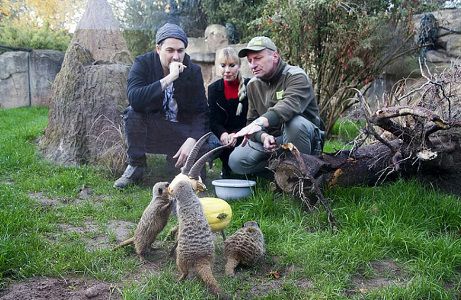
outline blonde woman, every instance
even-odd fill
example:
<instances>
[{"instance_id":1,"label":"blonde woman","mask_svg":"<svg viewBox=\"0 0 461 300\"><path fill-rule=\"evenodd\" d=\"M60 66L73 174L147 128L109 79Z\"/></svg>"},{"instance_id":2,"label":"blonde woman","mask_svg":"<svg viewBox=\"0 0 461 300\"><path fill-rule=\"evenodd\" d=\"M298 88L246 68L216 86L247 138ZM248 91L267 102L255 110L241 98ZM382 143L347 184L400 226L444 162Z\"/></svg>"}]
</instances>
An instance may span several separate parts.
<instances>
[{"instance_id":1,"label":"blonde woman","mask_svg":"<svg viewBox=\"0 0 461 300\"><path fill-rule=\"evenodd\" d=\"M211 130L219 140L222 145L228 144L230 147L222 151L219 157L222 162L222 169L221 178L229 178L231 175L231 170L228 165L229 156L236 144L241 142L233 139L234 134L244 127L247 121L248 101L246 93L246 85L250 79L244 79L240 73L240 60L236 51L230 47L219 49L216 55L217 65L217 74L223 77L208 86L208 101L210 112L210 124Z\"/></svg>"}]
</instances>

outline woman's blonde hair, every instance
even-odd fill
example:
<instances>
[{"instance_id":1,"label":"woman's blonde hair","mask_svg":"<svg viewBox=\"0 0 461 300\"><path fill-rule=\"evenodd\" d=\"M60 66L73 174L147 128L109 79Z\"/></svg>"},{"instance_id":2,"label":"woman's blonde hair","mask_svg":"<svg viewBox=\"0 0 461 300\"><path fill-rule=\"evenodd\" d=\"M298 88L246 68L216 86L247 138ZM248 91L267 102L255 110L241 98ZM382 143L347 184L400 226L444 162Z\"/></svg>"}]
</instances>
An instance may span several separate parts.
<instances>
[{"instance_id":1,"label":"woman's blonde hair","mask_svg":"<svg viewBox=\"0 0 461 300\"><path fill-rule=\"evenodd\" d=\"M226 48L219 49L217 53L216 54L216 61L219 63L233 62L238 65L241 66L241 62L236 50L234 48L230 47L226 47ZM244 83L244 79L241 75L241 73L239 69L237 76L237 77L239 81L239 92L238 90L239 104L237 110L236 115L240 115L242 111L243 107L242 105L242 101L246 96L246 87Z\"/></svg>"}]
</instances>

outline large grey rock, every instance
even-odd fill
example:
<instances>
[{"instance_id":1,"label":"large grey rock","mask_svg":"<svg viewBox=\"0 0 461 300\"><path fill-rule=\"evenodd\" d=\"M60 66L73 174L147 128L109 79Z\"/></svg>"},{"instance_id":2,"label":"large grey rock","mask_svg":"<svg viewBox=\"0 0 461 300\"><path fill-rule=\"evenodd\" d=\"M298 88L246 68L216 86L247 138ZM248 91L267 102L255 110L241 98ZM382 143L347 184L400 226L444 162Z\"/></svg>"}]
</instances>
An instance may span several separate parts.
<instances>
[{"instance_id":1,"label":"large grey rock","mask_svg":"<svg viewBox=\"0 0 461 300\"><path fill-rule=\"evenodd\" d=\"M201 62L206 62L210 63L214 62L214 57L216 50L225 47L229 44L228 41L226 29L224 26L216 24L211 24L206 28L204 37L193 38L189 38L189 44L187 49L187 53L193 58L195 57L196 61Z\"/></svg>"},{"instance_id":2,"label":"large grey rock","mask_svg":"<svg viewBox=\"0 0 461 300\"><path fill-rule=\"evenodd\" d=\"M49 106L51 101L51 87L54 80L61 67L64 57L64 52L53 50L38 50L32 52L31 55L31 105L42 105Z\"/></svg>"},{"instance_id":3,"label":"large grey rock","mask_svg":"<svg viewBox=\"0 0 461 300\"><path fill-rule=\"evenodd\" d=\"M208 51L213 52L217 52L215 51L219 49L225 47L229 44L227 33L225 26L220 25L216 24L210 24L205 30L205 39L208 49Z\"/></svg>"},{"instance_id":4,"label":"large grey rock","mask_svg":"<svg viewBox=\"0 0 461 300\"><path fill-rule=\"evenodd\" d=\"M389 94L393 85L401 79L412 79L405 82L410 89L421 85L427 80L422 77L419 65L417 52L402 56L390 65L386 67L386 71L374 85L380 86L384 83L384 90L379 88L373 93L373 88L368 91L368 98L376 97L378 99L382 99L384 94ZM461 34L454 33L445 35L448 31L440 27L439 34L443 35L438 38L437 43L441 47L435 50L430 50L425 53L427 66L432 74L439 74L443 72L461 58ZM461 9L445 9L426 13L433 14L437 21L439 26L459 32L461 32ZM414 42L416 47L418 41L418 37L420 30L421 20L425 14L418 14L413 17L415 28Z\"/></svg>"},{"instance_id":5,"label":"large grey rock","mask_svg":"<svg viewBox=\"0 0 461 300\"><path fill-rule=\"evenodd\" d=\"M226 29L224 26L216 24L211 24L206 28L204 37L192 38L193 37L188 38L189 44L186 51L190 56L192 61L201 66L205 88L217 78L215 67L215 55L217 50L227 46L229 42L228 41Z\"/></svg>"},{"instance_id":6,"label":"large grey rock","mask_svg":"<svg viewBox=\"0 0 461 300\"><path fill-rule=\"evenodd\" d=\"M53 84L52 103L49 115L47 128L39 144L45 157L58 163L67 165L94 164L105 166L112 171L121 171L125 166L126 154L121 114L128 104L126 89L128 73L130 69L131 57L120 29L107 0L89 0L84 14L78 25L72 40L66 52L62 66Z\"/></svg>"},{"instance_id":7,"label":"large grey rock","mask_svg":"<svg viewBox=\"0 0 461 300\"><path fill-rule=\"evenodd\" d=\"M442 45L444 49L439 49L434 53L430 53L427 58L428 62L439 63L444 62L449 64L450 61L461 57L461 34L448 34L440 37L438 40L438 44ZM431 12L438 22L439 26L450 29L454 31L461 32L461 9L447 9ZM417 33L419 32L420 22L424 14L414 15L415 30ZM443 34L447 33L447 30L440 28L439 34ZM417 39L419 34L415 34L415 39Z\"/></svg>"},{"instance_id":8,"label":"large grey rock","mask_svg":"<svg viewBox=\"0 0 461 300\"><path fill-rule=\"evenodd\" d=\"M452 62L461 57L461 34L452 33L447 35L442 36L437 40L437 44L442 47L435 50L428 50L425 55L427 64L431 72L439 73L451 66ZM417 53L412 52L408 55L402 56L386 67L386 72L385 76L397 80L404 78L416 78L421 77ZM427 13L428 14L433 14L440 26L456 31L461 31L461 9L446 9ZM420 30L421 20L425 14L418 14L413 17L414 29L414 47L417 47ZM445 34L448 32L441 28L438 34Z\"/></svg>"},{"instance_id":9,"label":"large grey rock","mask_svg":"<svg viewBox=\"0 0 461 300\"><path fill-rule=\"evenodd\" d=\"M53 50L36 50L31 52L17 51L6 52L0 55L0 93L0 107L5 108L10 108L34 105L49 105L51 97L51 86L57 73L59 72L63 59L64 53Z\"/></svg>"},{"instance_id":10,"label":"large grey rock","mask_svg":"<svg viewBox=\"0 0 461 300\"><path fill-rule=\"evenodd\" d=\"M125 152L123 141L123 133L121 129L121 113L128 104L126 93L127 78L130 66L124 64L102 63L96 63L89 50L76 43L72 43L67 49L61 70L57 75L52 88L52 100L47 128L39 144L43 152L44 157L58 163L66 165L76 165L88 163L105 164L104 159L108 159L108 164L112 163L110 155L115 151L119 155L123 156ZM124 160L119 161L124 165Z\"/></svg>"},{"instance_id":11,"label":"large grey rock","mask_svg":"<svg viewBox=\"0 0 461 300\"><path fill-rule=\"evenodd\" d=\"M6 52L0 55L0 108L10 108L30 105L29 88L28 62L29 52L16 51L18 52Z\"/></svg>"}]
</instances>

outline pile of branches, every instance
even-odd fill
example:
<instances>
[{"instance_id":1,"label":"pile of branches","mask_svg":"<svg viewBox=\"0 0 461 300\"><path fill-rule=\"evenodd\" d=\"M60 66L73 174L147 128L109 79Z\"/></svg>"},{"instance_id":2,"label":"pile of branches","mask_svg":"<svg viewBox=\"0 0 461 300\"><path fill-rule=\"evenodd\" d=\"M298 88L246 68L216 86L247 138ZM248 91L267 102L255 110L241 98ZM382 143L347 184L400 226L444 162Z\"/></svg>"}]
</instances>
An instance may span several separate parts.
<instances>
[{"instance_id":1,"label":"pile of branches","mask_svg":"<svg viewBox=\"0 0 461 300\"><path fill-rule=\"evenodd\" d=\"M401 177L407 178L412 177L424 178L437 185L435 178L443 178L444 186L452 187L451 191L457 192L460 186L461 154L460 148L461 134L461 109L459 102L461 95L461 65L457 64L437 75L432 74L422 61L420 67L423 78L416 87L410 88L409 80L403 80L395 85L384 106L373 112L362 94L357 90L360 108L366 123L359 136L355 139L351 150L340 150L334 153L324 153L319 156L301 154L293 145L284 145L278 155L271 158L269 168L274 172L275 182L278 188L299 198L310 210L320 202L328 212L330 224L334 229L337 225L327 200L323 196L322 192L325 188L336 186L375 185Z\"/></svg>"}]
</instances>

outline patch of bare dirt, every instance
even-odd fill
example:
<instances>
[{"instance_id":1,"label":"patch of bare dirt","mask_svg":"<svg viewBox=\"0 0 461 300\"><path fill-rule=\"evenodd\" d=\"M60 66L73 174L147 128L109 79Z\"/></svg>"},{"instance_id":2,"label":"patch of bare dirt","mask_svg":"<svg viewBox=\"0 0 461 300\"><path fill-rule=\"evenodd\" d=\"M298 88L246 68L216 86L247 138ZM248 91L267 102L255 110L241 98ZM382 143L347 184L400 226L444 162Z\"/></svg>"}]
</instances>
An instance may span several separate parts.
<instances>
[{"instance_id":1,"label":"patch of bare dirt","mask_svg":"<svg viewBox=\"0 0 461 300\"><path fill-rule=\"evenodd\" d=\"M120 294L115 286L101 281L67 278L59 279L53 278L40 277L36 278L32 278L25 281L14 283L9 286L4 290L0 292L0 299L3 300L76 300L93 299L91 300L106 300L111 299L115 300L122 299Z\"/></svg>"},{"instance_id":2,"label":"patch of bare dirt","mask_svg":"<svg viewBox=\"0 0 461 300\"><path fill-rule=\"evenodd\" d=\"M135 228L137 224L131 222L119 220L113 220L108 223L107 227L107 231L115 234L115 238L117 242L119 242L123 241L132 236L132 233Z\"/></svg>"},{"instance_id":3,"label":"patch of bare dirt","mask_svg":"<svg viewBox=\"0 0 461 300\"><path fill-rule=\"evenodd\" d=\"M11 186L15 184L15 182L10 178L1 178L0 180L0 184L3 184Z\"/></svg>"},{"instance_id":4,"label":"patch of bare dirt","mask_svg":"<svg viewBox=\"0 0 461 300\"><path fill-rule=\"evenodd\" d=\"M44 195L44 193L40 192L36 192L34 193L29 193L29 197L45 208L52 208L65 205L72 204L74 205L82 203L84 199L78 198L63 198L65 197L50 198Z\"/></svg>"},{"instance_id":5,"label":"patch of bare dirt","mask_svg":"<svg viewBox=\"0 0 461 300\"><path fill-rule=\"evenodd\" d=\"M45 208L53 208L61 205L65 205L70 204L77 205L82 203L86 201L91 201L95 204L98 204L104 202L108 196L100 195L94 195L94 194L91 188L83 186L83 187L79 189L78 193L75 198L65 198L61 197L55 198L50 198L46 196L41 192L29 193L29 197Z\"/></svg>"},{"instance_id":6,"label":"patch of bare dirt","mask_svg":"<svg viewBox=\"0 0 461 300\"><path fill-rule=\"evenodd\" d=\"M404 271L399 267L397 263L391 260L384 260L380 261L376 261L370 262L369 267L371 271L371 274L366 274L368 273L365 269L359 270L359 274L354 276L351 281L351 288L345 292L347 296L352 296L356 294L365 294L372 290L376 289L385 288L389 286L400 286L405 285L408 280Z\"/></svg>"},{"instance_id":7,"label":"patch of bare dirt","mask_svg":"<svg viewBox=\"0 0 461 300\"><path fill-rule=\"evenodd\" d=\"M293 280L287 278L293 273L299 269L295 266L280 266L278 257L273 257L267 256L254 266L250 267L240 266L236 267L236 273L235 278L245 286L236 292L235 299L250 299L267 296L270 293L282 289L288 279L292 284ZM174 242L155 241L153 246L161 248L151 252L151 257L147 257L148 262L143 263L138 270L139 275L134 276L134 280L139 280L148 275L148 272L153 273L160 271L164 268L167 263L176 261L174 257L169 256L169 252ZM219 283L225 276L224 268L226 261L223 252L223 239L220 233L215 233L215 256L213 268L213 273ZM294 284L301 289L309 289L313 288L313 283L307 279L298 279ZM196 274L192 272L188 275L188 279L196 278Z\"/></svg>"},{"instance_id":8,"label":"patch of bare dirt","mask_svg":"<svg viewBox=\"0 0 461 300\"><path fill-rule=\"evenodd\" d=\"M88 187L84 186L81 188L80 189L78 194L78 198L83 199L88 199L92 197L93 193L92 189Z\"/></svg>"},{"instance_id":9,"label":"patch of bare dirt","mask_svg":"<svg viewBox=\"0 0 461 300\"><path fill-rule=\"evenodd\" d=\"M445 290L452 294L453 295L453 299L461 299L461 267L457 267L459 268L456 268L456 274L452 280L445 282L443 286L444 286Z\"/></svg>"},{"instance_id":10,"label":"patch of bare dirt","mask_svg":"<svg viewBox=\"0 0 461 300\"><path fill-rule=\"evenodd\" d=\"M123 282L130 281L141 282L145 279L153 275L156 276L160 274L166 267L169 262L175 263L175 257L170 255L170 251L173 246L175 242L173 241L164 241L156 240L152 245L153 248L145 255L144 259L138 268L135 272L126 276L123 280ZM131 255L136 256L133 246L126 246L127 250L131 252Z\"/></svg>"},{"instance_id":11,"label":"patch of bare dirt","mask_svg":"<svg viewBox=\"0 0 461 300\"><path fill-rule=\"evenodd\" d=\"M98 225L91 221L86 221L83 226L76 226L69 224L58 224L59 228L66 233L75 233L82 237L86 247L85 248L89 251L102 248L108 248L110 243L109 238L106 234L101 233Z\"/></svg>"},{"instance_id":12,"label":"patch of bare dirt","mask_svg":"<svg viewBox=\"0 0 461 300\"><path fill-rule=\"evenodd\" d=\"M101 229L95 222L91 221L86 221L83 226L76 226L68 224L57 224L63 232L71 233L75 233L81 236L86 245L86 249L90 251L97 249L108 248L115 246L113 242L110 241L110 234L114 234L117 242L120 242L130 237L132 232L137 224L130 222L118 220L113 220L108 222L105 229Z\"/></svg>"},{"instance_id":13,"label":"patch of bare dirt","mask_svg":"<svg viewBox=\"0 0 461 300\"><path fill-rule=\"evenodd\" d=\"M106 283L93 280L77 279L32 278L26 281L13 284L0 293L0 299L11 300L15 299L34 300L48 299L55 300L60 299L64 300L91 299L122 299L115 286ZM89 251L97 249L114 247L115 243L109 239L110 235L114 236L117 243L127 239L131 236L136 225L135 223L119 220L111 220L103 227L92 221L87 221L81 226L76 226L69 224L58 224L61 231L68 233L75 233L81 236ZM153 274L157 275L162 271L169 259L169 250L172 246L174 241L164 245L162 241L155 241L153 246L158 248L152 250L146 257L146 259L133 274L128 275L122 282L129 281L139 281L148 276ZM131 247L129 251L135 256L134 250L131 246L127 246L127 248Z\"/></svg>"},{"instance_id":14,"label":"patch of bare dirt","mask_svg":"<svg viewBox=\"0 0 461 300\"><path fill-rule=\"evenodd\" d=\"M255 280L255 284L248 293L252 296L249 296L250 299L256 297L262 297L267 295L271 292L276 291L281 289L284 283L284 281L279 279L277 280L274 279L270 281L264 281L260 279L259 280Z\"/></svg>"},{"instance_id":15,"label":"patch of bare dirt","mask_svg":"<svg viewBox=\"0 0 461 300\"><path fill-rule=\"evenodd\" d=\"M29 193L29 197L44 207L56 207L59 203L60 205L61 201L57 199L52 199L45 196L44 195L42 192L37 192L35 193Z\"/></svg>"},{"instance_id":16,"label":"patch of bare dirt","mask_svg":"<svg viewBox=\"0 0 461 300\"><path fill-rule=\"evenodd\" d=\"M91 221L86 221L83 226L76 226L69 224L58 224L58 226L63 232L72 233L76 233L80 235L82 235L88 233L96 233L98 230L98 225L95 223Z\"/></svg>"},{"instance_id":17,"label":"patch of bare dirt","mask_svg":"<svg viewBox=\"0 0 461 300\"><path fill-rule=\"evenodd\" d=\"M251 288L247 291L237 291L237 299L251 299L260 297L264 297L273 292L280 291L288 280L292 284L294 279L289 279L289 276L298 269L295 265L287 266L282 266L278 263L279 259L278 257L272 257L266 256L263 260L253 267L236 267L236 278L243 283L249 283ZM300 289L312 289L315 285L308 279L305 278L296 280L294 284Z\"/></svg>"},{"instance_id":18,"label":"patch of bare dirt","mask_svg":"<svg viewBox=\"0 0 461 300\"><path fill-rule=\"evenodd\" d=\"M79 190L77 195L77 199L73 202L76 203L80 203L86 200L90 201L93 203L97 204L102 203L108 199L110 198L106 195L100 195L94 194L93 190L91 188L84 185Z\"/></svg>"}]
</instances>

